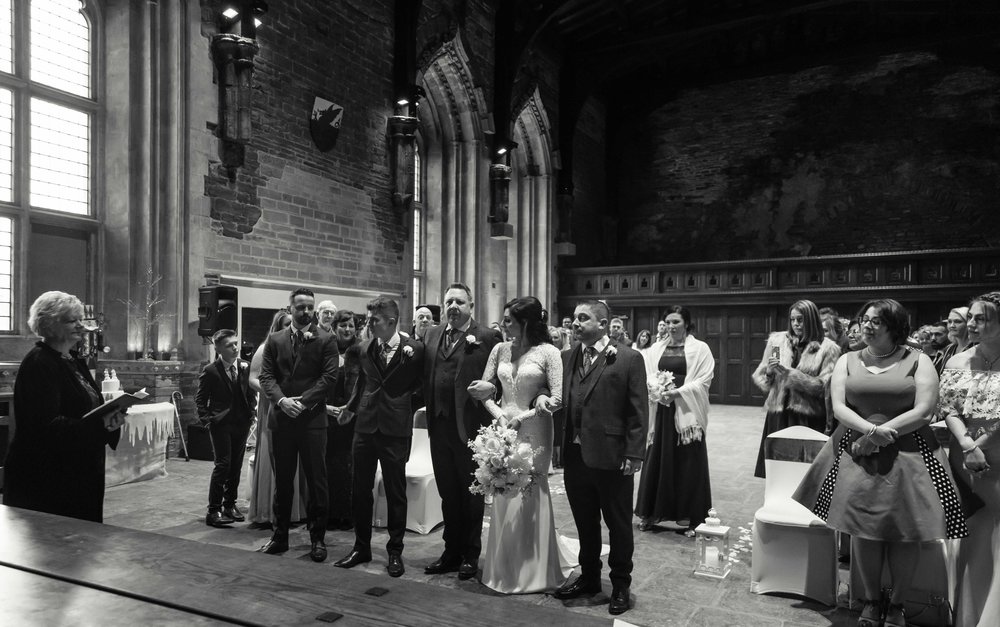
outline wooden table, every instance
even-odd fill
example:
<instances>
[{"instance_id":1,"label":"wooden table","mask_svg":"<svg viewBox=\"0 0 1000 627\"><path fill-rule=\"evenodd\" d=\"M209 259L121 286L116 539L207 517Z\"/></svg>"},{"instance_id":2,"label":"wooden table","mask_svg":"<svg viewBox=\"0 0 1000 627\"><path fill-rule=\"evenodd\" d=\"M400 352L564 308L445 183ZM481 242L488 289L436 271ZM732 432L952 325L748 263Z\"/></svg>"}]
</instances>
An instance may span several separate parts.
<instances>
[{"instance_id":1,"label":"wooden table","mask_svg":"<svg viewBox=\"0 0 1000 627\"><path fill-rule=\"evenodd\" d=\"M4 602L0 604L0 624L63 625L186 624L289 625L327 625L316 618L327 611L342 614L335 627L362 625L403 625L410 627L538 626L612 626L611 618L593 617L563 609L530 604L516 599L459 591L407 580L336 568L329 564L277 557L30 511L0 506L0 590L4 591ZM381 597L365 593L373 587L387 590ZM25 594L9 594L13 590L25 590Z\"/></svg>"}]
</instances>

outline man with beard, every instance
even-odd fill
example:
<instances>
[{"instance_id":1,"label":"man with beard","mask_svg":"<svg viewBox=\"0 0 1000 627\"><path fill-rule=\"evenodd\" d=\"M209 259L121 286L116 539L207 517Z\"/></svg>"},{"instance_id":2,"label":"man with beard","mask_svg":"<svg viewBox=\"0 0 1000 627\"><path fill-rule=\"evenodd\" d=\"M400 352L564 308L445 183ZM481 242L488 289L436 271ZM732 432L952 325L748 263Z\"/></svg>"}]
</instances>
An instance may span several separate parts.
<instances>
[{"instance_id":1,"label":"man with beard","mask_svg":"<svg viewBox=\"0 0 1000 627\"><path fill-rule=\"evenodd\" d=\"M946 349L950 342L948 336L948 320L941 320L927 325L927 337L926 341L923 345L923 351L930 357L939 377L942 372L945 364L947 354Z\"/></svg>"},{"instance_id":2,"label":"man with beard","mask_svg":"<svg viewBox=\"0 0 1000 627\"><path fill-rule=\"evenodd\" d=\"M293 494L294 479L300 458L308 489L308 525L311 543L310 559L320 563L328 557L324 540L327 522L328 502L327 470L325 462L327 431L326 397L337 378L339 357L335 336L321 329L313 320L315 299L312 290L300 288L291 293L290 304L292 323L288 328L271 334L266 340L259 383L273 406L269 427L272 433L275 479L274 511L275 517L273 537L258 550L269 555L287 552Z\"/></svg>"}]
</instances>

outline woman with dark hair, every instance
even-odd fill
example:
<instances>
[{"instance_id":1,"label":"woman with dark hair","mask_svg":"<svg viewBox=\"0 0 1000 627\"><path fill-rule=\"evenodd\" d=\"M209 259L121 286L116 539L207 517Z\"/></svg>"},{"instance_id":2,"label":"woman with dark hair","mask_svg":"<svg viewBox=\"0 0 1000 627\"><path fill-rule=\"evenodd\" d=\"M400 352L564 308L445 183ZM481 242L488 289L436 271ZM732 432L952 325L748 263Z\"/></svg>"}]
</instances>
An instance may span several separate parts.
<instances>
[{"instance_id":1,"label":"woman with dark hair","mask_svg":"<svg viewBox=\"0 0 1000 627\"><path fill-rule=\"evenodd\" d=\"M545 313L538 299L529 296L512 300L506 305L502 324L511 340L494 346L481 380L469 385L469 395L483 401L494 418L518 431L518 440L539 451L533 462L537 473L533 490L527 494L498 494L493 497L488 541L484 556L482 583L491 589L508 594L541 592L558 588L572 572L573 555L558 540L546 473L551 463L553 435L552 412L560 404L563 382L562 362L559 349L551 344ZM493 400L496 390L490 380L498 379L503 393L500 407Z\"/></svg>"},{"instance_id":2,"label":"woman with dark hair","mask_svg":"<svg viewBox=\"0 0 1000 627\"><path fill-rule=\"evenodd\" d=\"M661 520L676 521L680 528L678 532L693 538L694 528L703 523L711 506L711 492L705 435L709 408L709 389L714 376L714 358L707 344L692 336L693 326L689 312L685 307L675 306L670 308L665 320L668 329L666 341L656 343L644 353L648 383L656 382L658 371L670 371L673 375L676 388L665 393L666 400L651 403L650 414L655 416L649 445L641 474L635 512L641 519L638 529L645 531Z\"/></svg>"},{"instance_id":3,"label":"woman with dark hair","mask_svg":"<svg viewBox=\"0 0 1000 627\"><path fill-rule=\"evenodd\" d=\"M948 321L957 311L967 315L967 324L961 325L967 334L967 341L976 345L948 359L941 377L938 412L945 420L953 437L950 453L951 465L960 486L969 497L965 502L978 508L967 520L969 536L961 541L957 562L958 585L956 590L955 627L974 627L1000 624L1000 412L1000 292L991 292L975 298L967 309L952 310Z\"/></svg>"},{"instance_id":4,"label":"woman with dark hair","mask_svg":"<svg viewBox=\"0 0 1000 627\"><path fill-rule=\"evenodd\" d=\"M850 351L856 351L864 349L866 345L861 330L861 324L860 319L856 318L851 320L848 326L847 336L849 344L847 349Z\"/></svg>"},{"instance_id":5,"label":"woman with dark hair","mask_svg":"<svg viewBox=\"0 0 1000 627\"><path fill-rule=\"evenodd\" d=\"M28 326L40 339L21 362L14 385L13 401L15 426L14 435L6 461L4 503L9 506L96 522L103 522L106 447L117 448L125 418L125 410L109 414L87 416L88 412L102 404L101 389L76 351L85 333L83 304L77 297L61 291L49 291L40 295L29 308Z\"/></svg>"},{"instance_id":6,"label":"woman with dark hair","mask_svg":"<svg viewBox=\"0 0 1000 627\"><path fill-rule=\"evenodd\" d=\"M789 327L787 332L775 332L769 336L761 362L752 376L754 383L768 395L764 405L766 414L754 476L765 478L764 445L768 435L790 426L803 425L823 433L827 419L826 389L840 350L836 343L824 336L824 330L818 309L811 300L799 300L789 308Z\"/></svg>"},{"instance_id":7,"label":"woman with dark hair","mask_svg":"<svg viewBox=\"0 0 1000 627\"><path fill-rule=\"evenodd\" d=\"M248 508L246 518L252 528L270 528L274 519L273 512L274 478L271 436L268 426L271 410L271 404L260 386L259 377L262 365L264 347L268 335L286 328L291 324L291 316L286 309L280 309L274 315L268 331L251 359L249 384L258 394L256 437L256 449L250 461L251 486ZM295 481L296 489L292 509L292 520L301 520L306 518L305 479L300 471Z\"/></svg>"},{"instance_id":8,"label":"woman with dark hair","mask_svg":"<svg viewBox=\"0 0 1000 627\"><path fill-rule=\"evenodd\" d=\"M651 347L652 343L652 336L650 331L646 329L641 329L638 333L635 341L632 346L633 350L641 351Z\"/></svg>"},{"instance_id":9,"label":"woman with dark hair","mask_svg":"<svg viewBox=\"0 0 1000 627\"><path fill-rule=\"evenodd\" d=\"M928 356L904 346L909 332L908 313L899 303L889 298L866 302L861 317L867 347L839 358L831 380L831 403L839 425L810 468L793 497L825 521L831 528L851 536L852 561L861 582L858 596L864 604L858 627L905 627L903 607L919 557L920 543L968 535L957 494L947 469L947 460L929 426L937 402L939 378ZM882 598L883 562L887 563L891 594Z\"/></svg>"},{"instance_id":10,"label":"woman with dark hair","mask_svg":"<svg viewBox=\"0 0 1000 627\"><path fill-rule=\"evenodd\" d=\"M344 410L355 387L361 368L361 349L357 338L354 312L339 309L333 316L331 327L336 337L339 353L339 365L336 383L329 393L326 408L328 419L327 446L326 458L329 496L329 503L327 528L331 530L348 530L353 528L352 499L353 466L352 447L354 432L353 422L344 419Z\"/></svg>"}]
</instances>

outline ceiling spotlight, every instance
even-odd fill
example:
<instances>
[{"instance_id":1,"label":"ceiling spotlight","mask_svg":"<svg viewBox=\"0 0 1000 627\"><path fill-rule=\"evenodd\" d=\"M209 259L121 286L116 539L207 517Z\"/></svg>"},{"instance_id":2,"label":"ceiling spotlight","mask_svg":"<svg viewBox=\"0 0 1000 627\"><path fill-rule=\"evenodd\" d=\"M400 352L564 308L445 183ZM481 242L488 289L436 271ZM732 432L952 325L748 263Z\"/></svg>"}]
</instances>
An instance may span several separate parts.
<instances>
[{"instance_id":1,"label":"ceiling spotlight","mask_svg":"<svg viewBox=\"0 0 1000 627\"><path fill-rule=\"evenodd\" d=\"M234 19L239 15L239 11L231 6L225 9L222 13L223 16L230 20Z\"/></svg>"}]
</instances>

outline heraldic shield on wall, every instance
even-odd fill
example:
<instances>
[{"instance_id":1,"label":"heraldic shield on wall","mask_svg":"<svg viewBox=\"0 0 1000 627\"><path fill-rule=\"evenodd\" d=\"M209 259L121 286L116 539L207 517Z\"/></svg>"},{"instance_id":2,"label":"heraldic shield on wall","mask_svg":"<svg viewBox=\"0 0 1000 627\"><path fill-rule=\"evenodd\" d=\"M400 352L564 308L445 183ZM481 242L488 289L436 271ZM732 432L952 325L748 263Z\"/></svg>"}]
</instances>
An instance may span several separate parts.
<instances>
[{"instance_id":1,"label":"heraldic shield on wall","mask_svg":"<svg viewBox=\"0 0 1000 627\"><path fill-rule=\"evenodd\" d=\"M315 97L311 113L309 125L311 137L319 150L323 152L329 152L336 144L343 116L344 107L320 97Z\"/></svg>"}]
</instances>

